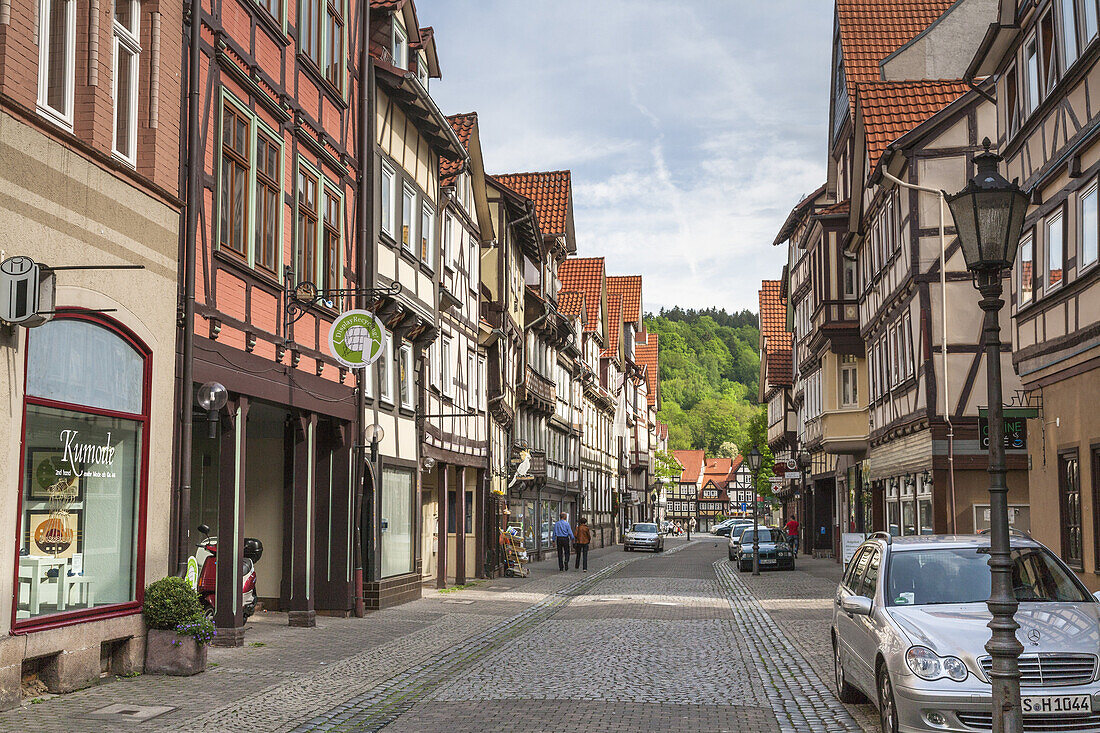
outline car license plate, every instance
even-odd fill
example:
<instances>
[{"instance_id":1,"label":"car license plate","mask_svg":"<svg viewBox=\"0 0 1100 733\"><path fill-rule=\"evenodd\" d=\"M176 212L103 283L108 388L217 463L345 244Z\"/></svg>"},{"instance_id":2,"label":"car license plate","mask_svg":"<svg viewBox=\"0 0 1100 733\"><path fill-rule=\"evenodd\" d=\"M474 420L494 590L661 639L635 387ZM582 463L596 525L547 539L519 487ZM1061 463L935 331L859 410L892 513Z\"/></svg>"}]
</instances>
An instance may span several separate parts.
<instances>
[{"instance_id":1,"label":"car license plate","mask_svg":"<svg viewBox=\"0 0 1100 733\"><path fill-rule=\"evenodd\" d=\"M776 564L776 559L772 558L767 558L765 559L763 558L759 560L761 564Z\"/></svg>"},{"instance_id":2,"label":"car license plate","mask_svg":"<svg viewBox=\"0 0 1100 733\"><path fill-rule=\"evenodd\" d=\"M1068 714L1087 713L1092 712L1092 695L1070 695L1064 696L1048 695L1046 696L1022 696L1021 701L1023 714Z\"/></svg>"}]
</instances>

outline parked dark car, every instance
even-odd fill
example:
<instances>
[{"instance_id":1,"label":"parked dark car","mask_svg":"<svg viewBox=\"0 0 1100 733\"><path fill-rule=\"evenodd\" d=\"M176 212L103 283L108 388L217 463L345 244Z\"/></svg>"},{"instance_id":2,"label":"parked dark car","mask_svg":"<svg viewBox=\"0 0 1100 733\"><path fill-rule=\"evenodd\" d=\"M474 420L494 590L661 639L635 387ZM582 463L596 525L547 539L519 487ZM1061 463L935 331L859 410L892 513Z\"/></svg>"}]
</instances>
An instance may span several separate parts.
<instances>
[{"instance_id":1,"label":"parked dark car","mask_svg":"<svg viewBox=\"0 0 1100 733\"><path fill-rule=\"evenodd\" d=\"M795 566L794 556L784 530L776 527L760 527L758 547L760 569L769 569L793 570ZM730 552L732 561L737 562L740 572L752 571L753 561L753 552L754 530L750 527L741 533L736 556L734 558L732 546Z\"/></svg>"},{"instance_id":2,"label":"parked dark car","mask_svg":"<svg viewBox=\"0 0 1100 733\"><path fill-rule=\"evenodd\" d=\"M720 536L724 536L729 537L734 529L742 528L747 526L751 526L751 522L746 522L740 518L735 520L729 520L719 525L713 530L713 534Z\"/></svg>"}]
</instances>

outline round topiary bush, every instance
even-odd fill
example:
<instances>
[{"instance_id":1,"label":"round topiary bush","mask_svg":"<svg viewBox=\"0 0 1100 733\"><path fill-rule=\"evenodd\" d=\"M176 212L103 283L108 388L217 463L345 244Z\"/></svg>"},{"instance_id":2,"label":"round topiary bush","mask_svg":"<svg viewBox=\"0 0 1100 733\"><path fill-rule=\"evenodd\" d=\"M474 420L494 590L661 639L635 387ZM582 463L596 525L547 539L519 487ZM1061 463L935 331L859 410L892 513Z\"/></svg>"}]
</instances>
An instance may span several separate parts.
<instances>
[{"instance_id":1,"label":"round topiary bush","mask_svg":"<svg viewBox=\"0 0 1100 733\"><path fill-rule=\"evenodd\" d=\"M143 608L144 616L148 627L152 629L167 630L175 630L181 625L192 622L204 615L198 594L185 579L177 577L167 577L150 584L145 590Z\"/></svg>"}]
</instances>

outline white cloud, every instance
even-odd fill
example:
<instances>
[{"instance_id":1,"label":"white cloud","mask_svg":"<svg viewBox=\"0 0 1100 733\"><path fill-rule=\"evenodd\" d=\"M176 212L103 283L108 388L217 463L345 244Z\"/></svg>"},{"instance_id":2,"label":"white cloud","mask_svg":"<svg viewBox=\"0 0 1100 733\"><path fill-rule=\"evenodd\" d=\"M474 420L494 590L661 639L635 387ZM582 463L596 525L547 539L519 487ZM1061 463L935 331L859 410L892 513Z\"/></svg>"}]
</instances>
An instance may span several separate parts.
<instances>
[{"instance_id":1,"label":"white cloud","mask_svg":"<svg viewBox=\"0 0 1100 733\"><path fill-rule=\"evenodd\" d=\"M760 279L778 277L785 255L770 244L790 208L823 181L827 116L827 73L832 5L818 0L678 0L612 0L601 4L574 0L419 0L420 19L435 26L446 80L432 89L445 111L479 111L487 167L491 171L572 168L579 253L607 257L609 272L643 274L646 306L756 308Z\"/></svg>"}]
</instances>

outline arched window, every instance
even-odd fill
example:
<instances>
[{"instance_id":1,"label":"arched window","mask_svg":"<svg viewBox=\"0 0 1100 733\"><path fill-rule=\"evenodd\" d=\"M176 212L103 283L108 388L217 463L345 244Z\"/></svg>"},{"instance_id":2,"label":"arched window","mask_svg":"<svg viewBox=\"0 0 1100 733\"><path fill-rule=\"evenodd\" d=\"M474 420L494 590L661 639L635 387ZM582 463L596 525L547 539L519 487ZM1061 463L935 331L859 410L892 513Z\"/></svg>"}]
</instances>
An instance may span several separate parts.
<instances>
[{"instance_id":1,"label":"arched window","mask_svg":"<svg viewBox=\"0 0 1100 733\"><path fill-rule=\"evenodd\" d=\"M56 615L79 617L100 612L136 609L140 605L145 485L147 462L150 357L148 349L134 336L106 317L74 310L28 332L22 450L21 496L18 533L18 578L14 607L14 624L57 623Z\"/></svg>"}]
</instances>

